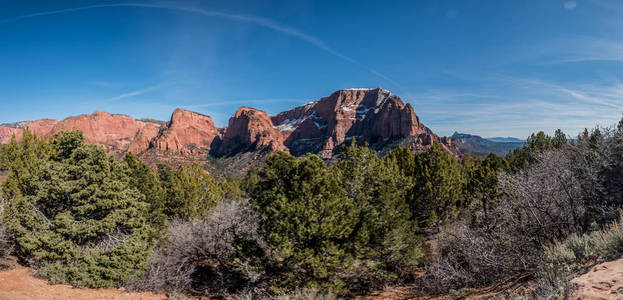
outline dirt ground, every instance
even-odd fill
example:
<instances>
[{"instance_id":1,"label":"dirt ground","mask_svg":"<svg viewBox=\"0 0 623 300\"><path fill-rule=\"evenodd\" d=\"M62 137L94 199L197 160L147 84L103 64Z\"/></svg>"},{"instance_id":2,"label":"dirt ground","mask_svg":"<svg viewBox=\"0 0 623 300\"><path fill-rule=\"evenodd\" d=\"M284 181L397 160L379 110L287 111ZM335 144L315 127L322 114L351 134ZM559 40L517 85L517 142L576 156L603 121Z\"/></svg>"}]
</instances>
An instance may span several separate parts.
<instances>
[{"instance_id":1,"label":"dirt ground","mask_svg":"<svg viewBox=\"0 0 623 300\"><path fill-rule=\"evenodd\" d=\"M587 273L572 280L572 283L578 284L578 289L574 295L574 299L587 299L591 300L595 299L623 299L623 258L617 260L603 263L595 266Z\"/></svg>"},{"instance_id":2,"label":"dirt ground","mask_svg":"<svg viewBox=\"0 0 623 300\"><path fill-rule=\"evenodd\" d=\"M0 271L0 299L15 300L35 299L48 300L61 300L70 299L74 300L85 299L134 299L141 300L166 299L166 296L152 293L139 293L129 292L117 289L96 289L74 288L68 285L62 285L58 284L54 285L48 283L44 280L35 277L32 270L16 264L12 269Z\"/></svg>"},{"instance_id":3,"label":"dirt ground","mask_svg":"<svg viewBox=\"0 0 623 300\"><path fill-rule=\"evenodd\" d=\"M0 300L9 299L13 300L36 299L51 300L70 299L74 300L87 299L136 299L140 300L167 299L166 295L143 292L144 293L129 292L119 289L97 289L75 288L68 285L50 284L44 280L35 277L33 270L14 263L11 269L0 271ZM572 299L623 299L623 258L618 260L600 264L594 267L587 273L574 279L572 282L578 285L578 289ZM359 300L394 299L452 299L447 295L435 297L414 297L412 292L406 287L400 287L366 296L354 298ZM486 299L497 294L496 289L512 289L522 285L520 278L514 282L505 284L505 286L496 288L490 287L473 291L470 295L466 295L464 299Z\"/></svg>"}]
</instances>

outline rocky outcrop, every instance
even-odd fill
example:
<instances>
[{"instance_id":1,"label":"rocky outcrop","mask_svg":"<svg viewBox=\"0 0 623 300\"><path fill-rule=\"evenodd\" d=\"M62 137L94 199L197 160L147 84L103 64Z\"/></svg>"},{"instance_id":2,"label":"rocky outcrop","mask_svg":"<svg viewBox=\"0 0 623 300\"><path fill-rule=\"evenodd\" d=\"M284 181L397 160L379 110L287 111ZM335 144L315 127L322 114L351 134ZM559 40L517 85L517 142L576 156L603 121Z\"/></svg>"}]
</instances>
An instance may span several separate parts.
<instances>
[{"instance_id":1,"label":"rocky outcrop","mask_svg":"<svg viewBox=\"0 0 623 300\"><path fill-rule=\"evenodd\" d=\"M344 143L354 139L361 143L367 143L371 145L384 143L389 140L401 137L414 136L418 138L412 148L420 150L429 147L433 141L438 141L443 144L446 151L456 154L456 149L450 145L452 141L445 139L441 139L420 123L411 105L403 103L399 97L384 89L350 89L340 90L327 97L281 113L271 118L276 128L281 131L286 139L285 144L295 156L309 152L317 153L323 157L328 158L334 155L338 147Z\"/></svg>"},{"instance_id":2,"label":"rocky outcrop","mask_svg":"<svg viewBox=\"0 0 623 300\"><path fill-rule=\"evenodd\" d=\"M16 131L20 131L18 129L14 128L7 127L3 126L0 126L0 144L6 144L10 142L13 135L16 135L17 138L17 136Z\"/></svg>"},{"instance_id":3,"label":"rocky outcrop","mask_svg":"<svg viewBox=\"0 0 623 300\"><path fill-rule=\"evenodd\" d=\"M235 114L229 121L229 125L224 133L222 143L218 150L219 155L232 155L240 152L244 152L262 149L267 149L271 151L280 151L289 152L287 147L284 144L284 138L280 131L274 127L270 117L263 111L247 107L240 107Z\"/></svg>"},{"instance_id":4,"label":"rocky outcrop","mask_svg":"<svg viewBox=\"0 0 623 300\"><path fill-rule=\"evenodd\" d=\"M126 152L137 134L147 123L138 121L126 115L115 115L101 111L97 111L90 115L81 115L67 118L57 123L49 133L50 135L60 131L75 130L82 130L86 143L101 145L111 152L118 153ZM49 137L49 135L41 135L44 137Z\"/></svg>"},{"instance_id":5,"label":"rocky outcrop","mask_svg":"<svg viewBox=\"0 0 623 300\"><path fill-rule=\"evenodd\" d=\"M158 136L152 142L150 146L160 151L177 154L194 156L201 155L207 155L213 147L217 146L220 142L220 138L219 133L214 124L211 117L197 113L178 108L173 113L170 122L163 128Z\"/></svg>"},{"instance_id":6,"label":"rocky outcrop","mask_svg":"<svg viewBox=\"0 0 623 300\"><path fill-rule=\"evenodd\" d=\"M143 153L149 149L152 140L157 137L160 131L161 126L155 123L146 123L136 134L136 135L128 147L127 151L137 155Z\"/></svg>"},{"instance_id":7,"label":"rocky outcrop","mask_svg":"<svg viewBox=\"0 0 623 300\"><path fill-rule=\"evenodd\" d=\"M55 134L54 128L59 122L53 119L40 119L42 120L31 121L26 124L26 128L31 132L40 137L50 137L54 132Z\"/></svg>"},{"instance_id":8,"label":"rocky outcrop","mask_svg":"<svg viewBox=\"0 0 623 300\"><path fill-rule=\"evenodd\" d=\"M571 298L575 299L623 299L623 259L618 259L618 260L607 262L597 265L590 269L587 273L576 278L571 281L572 284L578 286Z\"/></svg>"}]
</instances>

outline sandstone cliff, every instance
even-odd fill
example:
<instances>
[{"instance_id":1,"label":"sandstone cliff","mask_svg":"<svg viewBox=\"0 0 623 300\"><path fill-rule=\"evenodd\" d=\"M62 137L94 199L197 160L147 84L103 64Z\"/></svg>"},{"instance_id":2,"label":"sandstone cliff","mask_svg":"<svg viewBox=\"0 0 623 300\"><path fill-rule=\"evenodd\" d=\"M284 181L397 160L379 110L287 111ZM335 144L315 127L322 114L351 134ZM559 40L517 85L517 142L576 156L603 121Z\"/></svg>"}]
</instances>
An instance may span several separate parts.
<instances>
[{"instance_id":1,"label":"sandstone cliff","mask_svg":"<svg viewBox=\"0 0 623 300\"><path fill-rule=\"evenodd\" d=\"M274 128L271 118L263 111L247 107L241 107L232 118L230 118L228 126L224 133L222 144L217 152L221 155L232 155L237 153L261 149L267 149L270 151L280 151L289 152L288 148L284 145L284 139L280 131Z\"/></svg>"},{"instance_id":2,"label":"sandstone cliff","mask_svg":"<svg viewBox=\"0 0 623 300\"><path fill-rule=\"evenodd\" d=\"M160 133L151 144L152 147L158 150L166 152L184 155L207 155L214 146L217 146L220 141L219 133L210 117L194 112L178 108L173 113L170 122L162 129Z\"/></svg>"}]
</instances>

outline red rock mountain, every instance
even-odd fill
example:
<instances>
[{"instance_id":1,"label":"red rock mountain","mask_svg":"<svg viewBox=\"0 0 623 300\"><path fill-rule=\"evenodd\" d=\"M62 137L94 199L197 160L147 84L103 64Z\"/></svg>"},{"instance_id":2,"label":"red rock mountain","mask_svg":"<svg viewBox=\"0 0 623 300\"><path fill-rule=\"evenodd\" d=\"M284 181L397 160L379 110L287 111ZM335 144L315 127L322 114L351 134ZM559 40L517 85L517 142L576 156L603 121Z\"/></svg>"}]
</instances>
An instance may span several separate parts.
<instances>
[{"instance_id":1,"label":"red rock mountain","mask_svg":"<svg viewBox=\"0 0 623 300\"><path fill-rule=\"evenodd\" d=\"M136 120L128 116L112 114L98 111L90 115L81 115L67 118L61 121L46 119L28 122L20 122L18 128L0 126L0 143L8 143L13 135L20 139L25 127L39 136L47 138L62 130L83 130L86 142L101 145L118 157L130 151L152 164L161 161L207 160L210 154L230 157L237 154L261 149L287 152L297 155L316 153L325 158L332 158L341 145L354 139L361 143L365 142L377 149L394 145L398 142L416 152L425 150L435 142L439 142L446 151L460 157L460 152L449 138L440 138L420 122L411 105L403 103L401 99L387 90L378 89L346 89L337 91L329 96L272 116L263 111L242 106L230 120L227 128L216 128L211 117L182 109L176 109L167 123L161 124Z\"/></svg>"},{"instance_id":2,"label":"red rock mountain","mask_svg":"<svg viewBox=\"0 0 623 300\"><path fill-rule=\"evenodd\" d=\"M332 95L278 114L272 117L273 124L286 136L285 144L295 156L309 152L317 153L324 158L330 158L335 152L337 147L353 139L359 142L366 142L372 145L385 143L395 138L412 136L416 137L412 143L407 146L416 151L420 151L429 147L433 141L441 142L445 149L452 154L458 155L458 151L452 146L449 139L441 139L432 133L428 128L421 124L410 104L404 104L400 98L385 89L347 89L336 91Z\"/></svg>"},{"instance_id":3,"label":"red rock mountain","mask_svg":"<svg viewBox=\"0 0 623 300\"><path fill-rule=\"evenodd\" d=\"M230 118L228 126L224 133L222 145L219 148L218 153L222 155L232 155L244 151L266 148L272 151L280 151L289 152L288 148L284 145L284 138L280 131L276 129L267 113L263 111L247 107L240 107L234 116Z\"/></svg>"},{"instance_id":4,"label":"red rock mountain","mask_svg":"<svg viewBox=\"0 0 623 300\"><path fill-rule=\"evenodd\" d=\"M186 155L207 155L214 146L220 143L220 135L213 122L211 117L197 113L178 108L173 113L170 122L164 127L155 140L151 141L151 146L156 149L165 152Z\"/></svg>"}]
</instances>

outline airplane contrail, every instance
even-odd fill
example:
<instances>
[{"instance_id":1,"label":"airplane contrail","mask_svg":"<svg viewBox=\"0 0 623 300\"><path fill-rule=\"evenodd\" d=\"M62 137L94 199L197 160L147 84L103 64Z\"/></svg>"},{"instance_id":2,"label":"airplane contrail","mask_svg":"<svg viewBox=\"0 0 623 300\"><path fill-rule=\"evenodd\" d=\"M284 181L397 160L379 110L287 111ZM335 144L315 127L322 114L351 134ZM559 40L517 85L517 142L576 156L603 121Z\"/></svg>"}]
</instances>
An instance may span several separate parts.
<instances>
[{"instance_id":1,"label":"airplane contrail","mask_svg":"<svg viewBox=\"0 0 623 300\"><path fill-rule=\"evenodd\" d=\"M155 85L157 86L153 86L138 90L122 94L105 100L106 101L113 101L120 100L126 98L137 96L153 91L162 87L164 85Z\"/></svg>"},{"instance_id":2,"label":"airplane contrail","mask_svg":"<svg viewBox=\"0 0 623 300\"><path fill-rule=\"evenodd\" d=\"M332 55L347 61L365 69L375 75L394 85L398 88L402 88L401 85L389 77L368 66L361 63L329 47L326 43L314 36L304 33L297 29L283 25L269 19L254 16L234 14L197 8L163 4L157 4L135 3L130 2L128 3L122 3L102 4L55 10L23 15L5 19L0 21L0 26L12 22L35 17L67 13L100 8L119 7L136 7L147 8L166 9L194 13L210 17L220 18L238 22L254 24L260 26L300 39Z\"/></svg>"}]
</instances>

